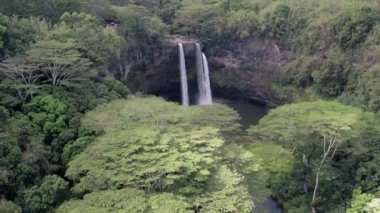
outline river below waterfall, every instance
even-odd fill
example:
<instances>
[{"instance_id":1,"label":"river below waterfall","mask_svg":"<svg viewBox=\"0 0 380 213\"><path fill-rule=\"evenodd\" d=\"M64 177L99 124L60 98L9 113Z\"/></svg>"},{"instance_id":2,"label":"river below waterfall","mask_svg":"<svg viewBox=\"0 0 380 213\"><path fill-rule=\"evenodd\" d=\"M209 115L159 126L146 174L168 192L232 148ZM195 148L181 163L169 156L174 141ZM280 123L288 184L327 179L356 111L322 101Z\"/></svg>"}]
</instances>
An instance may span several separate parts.
<instances>
[{"instance_id":1,"label":"river below waterfall","mask_svg":"<svg viewBox=\"0 0 380 213\"><path fill-rule=\"evenodd\" d=\"M222 99L218 99L214 102L222 103L227 105L232 108L240 114L241 120L240 122L244 131L248 128L253 124L257 124L260 119L266 115L268 111L265 106L257 104L249 103L241 101L235 101ZM256 207L251 212L258 213L282 213L284 212L281 206L272 198L268 197L264 201L259 203L255 203Z\"/></svg>"}]
</instances>

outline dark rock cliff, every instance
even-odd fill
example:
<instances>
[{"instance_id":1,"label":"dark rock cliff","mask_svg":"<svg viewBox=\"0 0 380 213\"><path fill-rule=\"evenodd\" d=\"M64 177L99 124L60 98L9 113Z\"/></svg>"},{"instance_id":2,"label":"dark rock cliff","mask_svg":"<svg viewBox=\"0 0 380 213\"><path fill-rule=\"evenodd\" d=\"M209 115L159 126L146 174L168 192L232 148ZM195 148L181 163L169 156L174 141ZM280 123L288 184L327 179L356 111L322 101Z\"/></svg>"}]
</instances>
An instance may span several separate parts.
<instances>
[{"instance_id":1,"label":"dark rock cliff","mask_svg":"<svg viewBox=\"0 0 380 213\"><path fill-rule=\"evenodd\" d=\"M275 41L263 40L249 40L242 42L233 42L220 46L202 46L208 58L210 67L212 88L214 96L232 99L239 99L271 105L276 105L286 101L279 98L272 88L274 82L278 74L283 70L286 63L290 61L294 57L292 52L282 49L277 45ZM150 94L160 95L172 100L180 100L180 88L178 64L178 52L177 45L179 42L184 43L184 47L186 56L186 63L190 88L190 96L194 95L196 88L196 80L194 64L194 42L199 42L195 39L189 39L178 36L171 36L163 47L155 51L150 61L146 63L143 83L139 86L141 91Z\"/></svg>"}]
</instances>

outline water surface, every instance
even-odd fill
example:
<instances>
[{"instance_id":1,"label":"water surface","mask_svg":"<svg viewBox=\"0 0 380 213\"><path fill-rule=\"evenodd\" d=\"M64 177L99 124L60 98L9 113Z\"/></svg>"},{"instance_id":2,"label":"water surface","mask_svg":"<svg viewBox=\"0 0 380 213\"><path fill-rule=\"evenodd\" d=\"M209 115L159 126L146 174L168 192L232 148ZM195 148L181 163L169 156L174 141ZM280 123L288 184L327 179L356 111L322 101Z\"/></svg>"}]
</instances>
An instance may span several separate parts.
<instances>
[{"instance_id":1,"label":"water surface","mask_svg":"<svg viewBox=\"0 0 380 213\"><path fill-rule=\"evenodd\" d=\"M244 130L248 129L250 126L258 123L260 119L266 115L268 111L265 106L257 104L249 103L237 100L238 101L227 100L221 99L217 99L216 102L225 104L232 108L240 114L241 120L240 122ZM262 202L258 203L255 203L256 207L251 212L258 213L282 213L284 212L281 206L273 199L269 197Z\"/></svg>"}]
</instances>

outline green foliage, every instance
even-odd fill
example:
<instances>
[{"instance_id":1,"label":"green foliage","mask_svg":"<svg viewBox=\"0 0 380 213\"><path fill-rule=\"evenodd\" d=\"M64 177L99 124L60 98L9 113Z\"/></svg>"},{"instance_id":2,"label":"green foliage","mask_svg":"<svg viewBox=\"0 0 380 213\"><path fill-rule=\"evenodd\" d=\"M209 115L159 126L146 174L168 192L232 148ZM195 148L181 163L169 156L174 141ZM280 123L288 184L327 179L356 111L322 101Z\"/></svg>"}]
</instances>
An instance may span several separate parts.
<instances>
[{"instance_id":1,"label":"green foliage","mask_svg":"<svg viewBox=\"0 0 380 213\"><path fill-rule=\"evenodd\" d=\"M315 206L324 211L331 211L335 208L340 208L337 204L343 199L349 199L345 193L349 193L355 183L351 181L355 175L354 168L351 167L356 164L354 159L346 159L344 153L350 153L350 149L348 145L349 141L367 134L361 128L366 126L369 119L363 119L366 114L359 109L343 105L336 102L317 101L296 104L286 105L270 111L268 115L263 118L257 126L251 128L250 131L254 140L266 143L276 143L293 152L294 160L290 160L288 166L288 171L284 170L277 175L270 176L270 185L277 196L284 201L287 208L292 209L301 204L310 203L311 192L315 189L315 178L319 177L319 196L317 195ZM328 151L330 146L334 149L339 149L339 151ZM374 117L373 113L367 116ZM324 161L324 156L329 156ZM343 174L347 175L342 179ZM340 159L335 161L335 158Z\"/></svg>"},{"instance_id":2,"label":"green foliage","mask_svg":"<svg viewBox=\"0 0 380 213\"><path fill-rule=\"evenodd\" d=\"M345 51L353 50L361 46L366 40L368 36L379 20L379 17L375 13L375 11L367 6L348 6L342 8L342 12L330 14L324 17L317 19L311 19L312 23L304 30L298 38L296 36L294 44L301 49L312 53L331 48L337 47Z\"/></svg>"},{"instance_id":3,"label":"green foliage","mask_svg":"<svg viewBox=\"0 0 380 213\"><path fill-rule=\"evenodd\" d=\"M278 83L275 89L277 94L287 100L300 101L339 97L347 103L373 111L377 111L377 87L372 84L373 81L378 81L378 77L372 73L369 86L365 85L360 81L369 81L368 74L369 67L377 60L377 54L368 48L375 48L380 43L378 30L379 20L378 12L380 8L378 2L373 0L365 1L355 1L351 0L343 1L336 0L330 1L323 0L319 1L304 0L300 1L289 0L271 1L226 1L183 1L183 6L177 11L177 15L172 26L173 32L198 37L207 45L207 49L216 50L216 47L224 46L231 52L241 49L239 44L260 40L271 40L277 45L283 58L283 62L273 62L280 67ZM247 83L243 80L236 80L236 75L245 76L244 71L256 76L256 72L265 72L252 66L237 74L233 74L233 79L224 79L227 74L218 72L213 73L213 81L217 84L223 83L244 94L247 90L241 86ZM373 57L369 62L361 57ZM295 54L288 54L289 50ZM233 44L231 47L225 44Z\"/></svg>"},{"instance_id":4,"label":"green foliage","mask_svg":"<svg viewBox=\"0 0 380 213\"><path fill-rule=\"evenodd\" d=\"M166 102L159 98L151 98L120 100L101 106L90 112L82 119L82 131L98 135L93 142L90 137L81 138L65 149L68 156L78 146L79 152L68 165L66 176L75 182L73 193L80 196L87 193L100 190L127 188L137 188L143 190L149 194L156 192L173 192L187 197L193 205L207 209L212 212L222 211L231 212L239 210L245 212L253 206L247 190L243 184L243 178L237 173L232 171L225 166L219 166L220 159L218 150L224 143L220 132L234 132L239 126L233 125L238 118L235 112L224 106L217 105L213 107L182 107L176 104Z\"/></svg>"},{"instance_id":5,"label":"green foliage","mask_svg":"<svg viewBox=\"0 0 380 213\"><path fill-rule=\"evenodd\" d=\"M335 97L339 96L343 92L348 81L349 75L352 69L351 64L347 63L348 59L343 55L337 54L338 55L331 56L331 58L323 63L319 70L314 70L311 74L313 81L315 89L323 96L330 97Z\"/></svg>"},{"instance_id":6,"label":"green foliage","mask_svg":"<svg viewBox=\"0 0 380 213\"><path fill-rule=\"evenodd\" d=\"M376 152L370 152L369 156L373 157L373 159L364 161L365 162L360 163L360 166L357 171L356 176L356 182L357 180L359 186L363 187L365 190L370 192L376 190L378 190L378 183L380 180L379 175L379 171L378 173L377 169L380 164L380 159L378 155L378 151Z\"/></svg>"},{"instance_id":7,"label":"green foliage","mask_svg":"<svg viewBox=\"0 0 380 213\"><path fill-rule=\"evenodd\" d=\"M114 91L110 91L105 84L92 82L84 80L83 87L75 87L71 89L59 86L52 89L54 95L44 95L35 97L32 101L23 106L25 114L18 113L9 118L6 125L2 124L4 129L4 133L0 133L1 155L0 163L3 175L0 180L0 192L11 199L21 200L22 192L40 182L41 178L46 175L59 171L62 167L62 162L67 162L74 155L80 152L80 147L84 148L87 144L82 145L75 144L68 147L63 156L61 154L64 146L77 138L77 132L80 125L79 119L81 117L79 109L85 111L92 107L116 98L121 98L121 95ZM2 114L2 116L9 113Z\"/></svg>"},{"instance_id":8,"label":"green foliage","mask_svg":"<svg viewBox=\"0 0 380 213\"><path fill-rule=\"evenodd\" d=\"M94 141L95 138L92 136L84 136L86 137L81 137L76 140L73 142L65 146L62 154L63 162L67 163L72 160L75 156L81 153L90 143Z\"/></svg>"},{"instance_id":9,"label":"green foliage","mask_svg":"<svg viewBox=\"0 0 380 213\"><path fill-rule=\"evenodd\" d=\"M152 99L128 101L118 101L97 109L89 114L84 121L90 120L92 125L104 125L105 134L100 137L70 162L66 175L71 179L80 183L73 189L79 193L103 188L134 187L145 189L148 193L154 190L174 189L188 193L197 190L190 187L181 188L181 183L186 183L186 180L192 180L196 182L202 182L207 180L215 163L213 152L223 144L222 140L218 138L218 129L207 127L200 129L196 127L182 126L180 117L175 117L175 110L187 113L177 105L166 103L159 99ZM95 123L102 120L104 116L110 118L111 123ZM169 108L175 109L170 114L166 113ZM102 158L96 157L102 152ZM97 181L93 182L93 177L97 177ZM86 170L86 176L81 175ZM135 108L136 102L139 108ZM161 123L161 127L155 126ZM176 123L176 126L171 126Z\"/></svg>"},{"instance_id":10,"label":"green foliage","mask_svg":"<svg viewBox=\"0 0 380 213\"><path fill-rule=\"evenodd\" d=\"M14 179L15 175L14 171L20 161L21 162L22 153L21 150L18 145L16 140L3 133L0 133L0 162L2 175L0 179L0 190L1 194L5 195L13 193L14 191L13 187L15 187Z\"/></svg>"},{"instance_id":11,"label":"green foliage","mask_svg":"<svg viewBox=\"0 0 380 213\"><path fill-rule=\"evenodd\" d=\"M115 82L115 84L109 87L101 82L96 82L85 80L87 81L81 81L81 84L76 84L72 87L68 88L62 87L57 87L53 88L53 95L61 101L65 103L69 107L70 115L74 115L79 112L83 113L94 108L99 105L104 104L116 99L124 98L125 89L119 88L120 84Z\"/></svg>"},{"instance_id":12,"label":"green foliage","mask_svg":"<svg viewBox=\"0 0 380 213\"><path fill-rule=\"evenodd\" d=\"M120 7L112 6L112 10L117 19L120 21L119 31L121 35L126 42L126 44L122 53L127 60L135 62L134 64L138 64L136 62L140 62L153 52L154 49L161 47L167 31L166 25L158 18L151 13L146 7L131 4Z\"/></svg>"},{"instance_id":13,"label":"green foliage","mask_svg":"<svg viewBox=\"0 0 380 213\"><path fill-rule=\"evenodd\" d=\"M64 213L68 212L72 213L89 212L99 213L106 212L118 212L122 211L131 212L153 212L162 213L166 212L171 213L191 212L187 210L188 204L180 197L174 196L171 194L161 194L146 196L143 191L132 189L123 189L121 190L111 190L96 192L86 195L83 200L76 200L68 201L58 208L57 213Z\"/></svg>"},{"instance_id":14,"label":"green foliage","mask_svg":"<svg viewBox=\"0 0 380 213\"><path fill-rule=\"evenodd\" d=\"M279 0L275 1L255 0L135 0L131 1L81 0L0 0L0 24L0 174L0 195L23 206L25 212L50 212L67 198L68 184L54 174L66 174L73 182L73 192L78 196L86 194L83 200L70 200L60 207L58 212L103 212L107 211L188 212L199 210L210 212L248 212L253 203L243 182L250 182L251 195L267 186L289 212L310 212L311 189L317 175L321 178L316 200L312 203L318 212L343 212L350 199L354 188L362 188L362 193L354 191L351 206L353 212L366 212L377 211L379 200L375 194L379 187L380 141L378 116L333 102L320 101L287 106L274 110L257 126L251 129L252 138L256 143L245 146L236 144L247 139L240 136L237 113L222 105L185 108L156 98L110 101L128 96L129 92L124 84L105 74L109 72L124 80L132 87L141 88L147 65L157 56L152 54L162 47L167 31L201 38L212 54L214 47L258 39L276 44L282 57L275 65L286 68L275 88L291 100L312 100L321 97L334 98L370 111L379 112L380 100L378 59L380 40L379 15L380 3L376 0L357 1L353 0ZM249 83L243 82L230 73L213 72L212 79L219 84L251 96L252 89ZM328 159L320 164L324 152L323 139L335 141L336 152L328 152ZM5 200L0 201L0 211L21 212L20 208ZM238 172L246 174L248 178L243 178ZM245 72L251 72L249 68L243 67Z\"/></svg>"},{"instance_id":15,"label":"green foliage","mask_svg":"<svg viewBox=\"0 0 380 213\"><path fill-rule=\"evenodd\" d=\"M242 176L235 172L230 170L227 166L224 165L219 168L217 172L212 178L208 186L210 190L206 190L208 191L198 199L196 199L196 206L202 206L202 211L215 213L220 212L240 212L249 213L253 205L248 192L247 188L243 187L241 184L243 180Z\"/></svg>"},{"instance_id":16,"label":"green foliage","mask_svg":"<svg viewBox=\"0 0 380 213\"><path fill-rule=\"evenodd\" d=\"M174 125L181 128L194 128L207 126L211 126L226 131L240 126L235 123L239 118L237 113L229 108L228 107L216 104L211 107L203 106L196 106L189 108L184 108L172 103L163 101L162 98L151 97L149 98L135 98L131 101L119 100L111 102L107 105L100 106L95 110L88 113L86 117L82 120L82 128L99 131L100 130L107 132L117 131L125 127L125 122L132 121L135 123L128 123L128 125L154 125L155 128L165 129L165 125ZM109 110L107 109L124 109L121 111ZM129 104L124 104L125 101ZM196 119L201 117L203 119Z\"/></svg>"},{"instance_id":17,"label":"green foliage","mask_svg":"<svg viewBox=\"0 0 380 213\"><path fill-rule=\"evenodd\" d=\"M352 148L356 156L360 157L358 167L356 171L355 177L356 187L361 188L363 192L368 193L373 193L377 192L380 180L380 175L378 169L377 169L380 164L380 147L378 143L380 136L380 123L379 116L375 116L367 115L362 118L368 124L357 127L362 129L362 133L360 137L354 139L353 143L358 145Z\"/></svg>"},{"instance_id":18,"label":"green foliage","mask_svg":"<svg viewBox=\"0 0 380 213\"><path fill-rule=\"evenodd\" d=\"M367 204L365 208L365 211L369 213L375 213L380 211L380 199L378 198L376 198L374 199Z\"/></svg>"},{"instance_id":19,"label":"green foliage","mask_svg":"<svg viewBox=\"0 0 380 213\"><path fill-rule=\"evenodd\" d=\"M349 49L353 49L358 46L365 42L366 38L373 28L375 24L379 21L379 17L373 9L364 7L365 8L360 8L354 9L350 11L344 11L336 16L331 22L332 26L332 35L334 35L336 42L340 48L344 50Z\"/></svg>"},{"instance_id":20,"label":"green foliage","mask_svg":"<svg viewBox=\"0 0 380 213\"><path fill-rule=\"evenodd\" d=\"M16 57L5 60L0 68L0 72L8 77L2 81L0 87L3 91L8 93L11 97L16 96L18 100L12 100L12 98L8 98L11 100L4 99L6 100L3 104L7 106L14 106L20 103L24 103L31 98L38 92L39 88L38 82L41 76L36 68L36 67L27 64L24 57Z\"/></svg>"},{"instance_id":21,"label":"green foliage","mask_svg":"<svg viewBox=\"0 0 380 213\"><path fill-rule=\"evenodd\" d=\"M17 205L12 202L2 199L0 201L0 208L2 213L22 213L22 209Z\"/></svg>"},{"instance_id":22,"label":"green foliage","mask_svg":"<svg viewBox=\"0 0 380 213\"><path fill-rule=\"evenodd\" d=\"M159 213L170 212L191 212L192 205L188 202L188 199L168 193L151 194L147 196L141 191L129 188L121 190L111 190L95 192L84 196L84 200L75 200L64 203L58 210L58 212L77 212L84 211L101 212L105 210L112 212L117 211L120 209L136 212L155 212ZM247 192L245 188L240 185L242 180L241 176L229 170L226 166L222 166L219 171L212 179L208 189L210 189L209 193L205 194L200 197L195 199L194 205L202 207L202 211L213 212L248 212L252 205Z\"/></svg>"},{"instance_id":23,"label":"green foliage","mask_svg":"<svg viewBox=\"0 0 380 213\"><path fill-rule=\"evenodd\" d=\"M312 77L311 75L313 70L310 67L311 62L312 64L313 58L309 57L300 57L288 64L287 70L287 74L282 74L279 79L279 83L283 86L291 84L292 85L294 85L298 87L304 88L312 85L313 81Z\"/></svg>"},{"instance_id":24,"label":"green foliage","mask_svg":"<svg viewBox=\"0 0 380 213\"><path fill-rule=\"evenodd\" d=\"M48 153L41 138L34 135L34 131L31 124L25 116L18 115L9 119L5 128L5 134L0 133L1 147L1 154L2 152L1 164L3 175L1 179L1 193L12 199L18 191L31 186L37 181L39 180L41 174L39 169L43 170L47 170L50 165L47 159L50 153Z\"/></svg>"},{"instance_id":25,"label":"green foliage","mask_svg":"<svg viewBox=\"0 0 380 213\"><path fill-rule=\"evenodd\" d=\"M151 195L149 200L151 207L150 207L152 212L163 213L168 212L179 213L186 212L190 212L190 210L191 206L185 201L187 201L184 197L176 196L170 193L163 193L159 194Z\"/></svg>"},{"instance_id":26,"label":"green foliage","mask_svg":"<svg viewBox=\"0 0 380 213\"><path fill-rule=\"evenodd\" d=\"M249 150L253 155L253 161L259 166L258 170L261 172L259 174L263 176L265 182L269 184L273 181L281 180L281 174L286 173L292 169L294 157L289 151L276 144L269 144L259 143L257 144L252 144ZM272 153L276 153L275 157ZM255 183L258 184L260 183Z\"/></svg>"},{"instance_id":27,"label":"green foliage","mask_svg":"<svg viewBox=\"0 0 380 213\"><path fill-rule=\"evenodd\" d=\"M112 212L118 212L121 210L131 212L143 212L147 207L146 199L144 195L143 191L140 191L132 189L125 189L123 190L119 190L117 191L113 190L96 192L89 194L84 197L83 201L77 200L70 201L63 204L57 211L58 213L60 212L64 213L65 212L77 213L84 212L105 212L103 211Z\"/></svg>"},{"instance_id":28,"label":"green foliage","mask_svg":"<svg viewBox=\"0 0 380 213\"><path fill-rule=\"evenodd\" d=\"M8 117L8 113L6 109L4 107L0 106L0 119L3 123ZM0 125L2 124L1 122Z\"/></svg>"},{"instance_id":29,"label":"green foliage","mask_svg":"<svg viewBox=\"0 0 380 213\"><path fill-rule=\"evenodd\" d=\"M264 27L265 27L264 32L270 37L276 38L278 39L285 38L289 34L288 30L290 29L289 26L291 22L291 11L290 7L284 4L278 4L271 13L267 13L265 16Z\"/></svg>"},{"instance_id":30,"label":"green foliage","mask_svg":"<svg viewBox=\"0 0 380 213\"><path fill-rule=\"evenodd\" d=\"M27 1L19 0L10 1L4 0L0 0L0 13L11 16L13 15L22 16L40 16L45 18L55 23L60 20L59 19L64 12L69 12L74 11L80 9L80 1L72 0L47 0L49 1L41 0L31 0Z\"/></svg>"},{"instance_id":31,"label":"green foliage","mask_svg":"<svg viewBox=\"0 0 380 213\"><path fill-rule=\"evenodd\" d=\"M159 0L159 4L157 14L163 21L164 23L171 24L176 17L178 9L180 9L182 5L182 0Z\"/></svg>"},{"instance_id":32,"label":"green foliage","mask_svg":"<svg viewBox=\"0 0 380 213\"><path fill-rule=\"evenodd\" d=\"M87 78L92 77L96 75L90 67L91 64L87 58L82 57L80 52L78 51L77 44L72 40L66 42L62 42L55 40L47 40L45 41L40 41L33 45L30 49L26 51L25 55L27 63L38 68L43 71L45 77L49 83L53 86L63 85L70 86L72 82L83 80L83 78Z\"/></svg>"},{"instance_id":33,"label":"green foliage","mask_svg":"<svg viewBox=\"0 0 380 213\"><path fill-rule=\"evenodd\" d=\"M61 178L55 175L50 176L46 176L42 181L41 185L32 187L24 192L25 206L25 212L42 212L51 211L55 207L67 199L69 195L69 184Z\"/></svg>"},{"instance_id":34,"label":"green foliage","mask_svg":"<svg viewBox=\"0 0 380 213\"><path fill-rule=\"evenodd\" d=\"M6 28L7 29L5 25L5 17L0 14L0 51L1 53L4 47L4 36L6 32Z\"/></svg>"},{"instance_id":35,"label":"green foliage","mask_svg":"<svg viewBox=\"0 0 380 213\"><path fill-rule=\"evenodd\" d=\"M374 195L362 193L360 189L356 189L353 193L353 198L349 209L347 209L346 213L367 213L369 212L365 210L366 205L374 198Z\"/></svg>"},{"instance_id":36,"label":"green foliage","mask_svg":"<svg viewBox=\"0 0 380 213\"><path fill-rule=\"evenodd\" d=\"M282 85L294 85L301 88L311 87L318 95L325 97L337 97L343 93L349 82L350 77L354 71L353 65L349 63L349 59L343 54L338 51L331 53L330 57L326 59L322 59L314 57L300 57L288 65L287 72L281 74L280 80L279 80Z\"/></svg>"},{"instance_id":37,"label":"green foliage","mask_svg":"<svg viewBox=\"0 0 380 213\"><path fill-rule=\"evenodd\" d=\"M63 41L68 41L73 38L78 44L80 50L84 52L86 57L90 59L95 63L99 65L108 65L112 59L117 59L120 55L121 38L114 29L110 28L105 29L97 18L91 15L83 13L66 13L62 16L60 25L56 27L52 33L51 37L58 40Z\"/></svg>"},{"instance_id":38,"label":"green foliage","mask_svg":"<svg viewBox=\"0 0 380 213\"><path fill-rule=\"evenodd\" d=\"M49 29L48 24L44 19L32 17L30 18L21 18L14 16L10 17L2 17L4 24L5 30L3 35L4 41L4 53L7 55L13 56L19 53L21 53L28 49L30 45L39 40L45 38L47 34Z\"/></svg>"},{"instance_id":39,"label":"green foliage","mask_svg":"<svg viewBox=\"0 0 380 213\"><path fill-rule=\"evenodd\" d=\"M5 136L7 135L1 135L1 138L2 142L0 148L2 154L1 161L1 165L6 165L9 167L11 167L17 164L21 159L21 151L17 145L16 141L15 140L8 137Z\"/></svg>"},{"instance_id":40,"label":"green foliage","mask_svg":"<svg viewBox=\"0 0 380 213\"><path fill-rule=\"evenodd\" d=\"M261 120L259 125L250 129L251 133L259 138L264 138L266 142L272 142L270 141L280 142L287 147L293 148L293 146L303 145L303 141L293 140L300 136L302 137L306 134L316 134L317 137L329 134L336 134L340 136L345 136L337 133L345 133L354 136L354 132L348 129L361 120L359 120L362 110L352 107L343 105L337 102L319 101L285 105L269 112L269 113L265 118ZM283 124L287 122L287 126ZM292 142L289 145L288 142Z\"/></svg>"},{"instance_id":41,"label":"green foliage","mask_svg":"<svg viewBox=\"0 0 380 213\"><path fill-rule=\"evenodd\" d=\"M239 38L244 39L242 38L247 38L251 36L258 30L259 26L259 22L258 17L255 11L251 11L242 9L235 11L231 11L228 16L227 19L226 29L228 30L231 35L235 35Z\"/></svg>"},{"instance_id":42,"label":"green foliage","mask_svg":"<svg viewBox=\"0 0 380 213\"><path fill-rule=\"evenodd\" d=\"M375 46L380 45L380 25L375 25L373 30L372 31L368 36L368 38L366 42L366 46L369 47L377 47Z\"/></svg>"},{"instance_id":43,"label":"green foliage","mask_svg":"<svg viewBox=\"0 0 380 213\"><path fill-rule=\"evenodd\" d=\"M56 99L50 95L46 95L44 96L39 96L26 105L25 104L25 109L28 118L32 124L34 129L37 134L42 133L48 135L56 135L60 133L63 129L67 127L67 106L63 103Z\"/></svg>"},{"instance_id":44,"label":"green foliage","mask_svg":"<svg viewBox=\"0 0 380 213\"><path fill-rule=\"evenodd\" d=\"M174 23L174 28L181 33L186 35L196 35L202 38L203 41L208 42L213 40L217 40L222 29L221 24L220 25L221 20L218 16L220 11L218 5L212 2L213 3L195 3L182 8L178 12L177 18Z\"/></svg>"},{"instance_id":45,"label":"green foliage","mask_svg":"<svg viewBox=\"0 0 380 213\"><path fill-rule=\"evenodd\" d=\"M351 81L350 84L354 84L350 88L345 91L339 99L346 103L358 106L367 110L376 112L380 112L380 88L377 82L380 77L380 65L376 64L364 73L363 73L354 80L354 82Z\"/></svg>"},{"instance_id":46,"label":"green foliage","mask_svg":"<svg viewBox=\"0 0 380 213\"><path fill-rule=\"evenodd\" d=\"M128 88L121 82L112 77L109 77L104 80L105 85L107 86L110 91L114 91L115 92L122 97L127 97L129 93Z\"/></svg>"}]
</instances>

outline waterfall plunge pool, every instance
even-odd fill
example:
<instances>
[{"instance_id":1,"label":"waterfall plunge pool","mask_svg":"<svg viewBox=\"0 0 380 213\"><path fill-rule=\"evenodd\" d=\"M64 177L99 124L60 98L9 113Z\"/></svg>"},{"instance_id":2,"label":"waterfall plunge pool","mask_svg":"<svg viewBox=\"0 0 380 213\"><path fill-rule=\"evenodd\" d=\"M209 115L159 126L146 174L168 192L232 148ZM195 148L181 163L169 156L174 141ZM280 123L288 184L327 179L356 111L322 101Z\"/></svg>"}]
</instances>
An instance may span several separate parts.
<instances>
[{"instance_id":1,"label":"waterfall plunge pool","mask_svg":"<svg viewBox=\"0 0 380 213\"><path fill-rule=\"evenodd\" d=\"M215 102L225 104L233 109L238 112L241 118L240 123L242 125L243 131L247 129L252 125L257 124L260 119L266 115L268 111L265 106L257 104L244 102L245 101L236 100L216 99ZM282 213L284 212L281 206L272 198L268 197L262 202L254 204L257 206L251 212L258 213Z\"/></svg>"}]
</instances>

